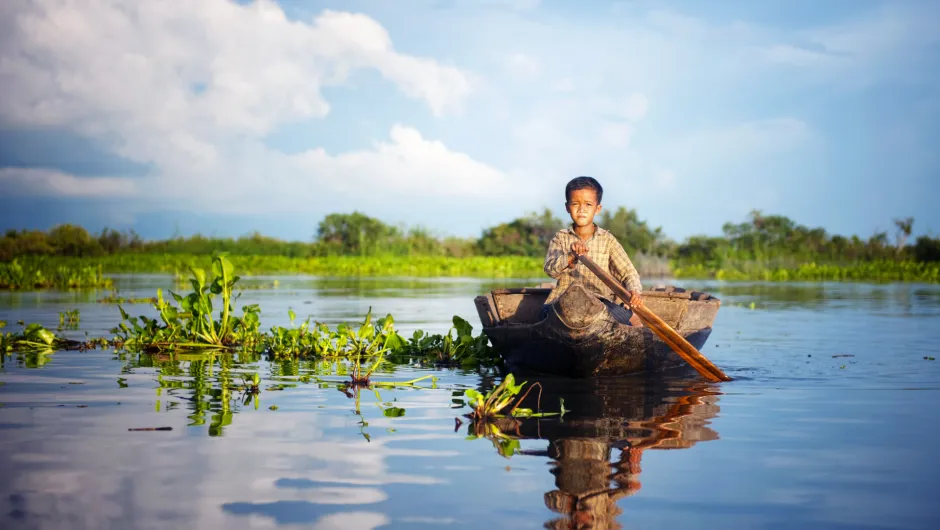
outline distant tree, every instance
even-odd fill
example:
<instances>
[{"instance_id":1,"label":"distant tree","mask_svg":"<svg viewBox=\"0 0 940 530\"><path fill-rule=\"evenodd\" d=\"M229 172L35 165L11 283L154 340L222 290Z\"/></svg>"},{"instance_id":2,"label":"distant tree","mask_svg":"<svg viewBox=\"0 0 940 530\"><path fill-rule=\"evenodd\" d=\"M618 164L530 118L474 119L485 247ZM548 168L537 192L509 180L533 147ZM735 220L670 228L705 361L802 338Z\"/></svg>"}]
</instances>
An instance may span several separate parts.
<instances>
[{"instance_id":1,"label":"distant tree","mask_svg":"<svg viewBox=\"0 0 940 530\"><path fill-rule=\"evenodd\" d=\"M387 225L379 220L355 211L350 214L335 213L328 215L319 223L316 240L320 253L331 254L363 255L380 253L390 240L399 236L398 230L394 227Z\"/></svg>"},{"instance_id":2,"label":"distant tree","mask_svg":"<svg viewBox=\"0 0 940 530\"><path fill-rule=\"evenodd\" d=\"M621 244L628 253L632 254L638 252L661 255L666 253L667 249L661 227L651 228L645 220L640 220L636 210L620 206L613 214L608 210L602 211L598 224L612 234Z\"/></svg>"},{"instance_id":3,"label":"distant tree","mask_svg":"<svg viewBox=\"0 0 940 530\"><path fill-rule=\"evenodd\" d=\"M477 243L478 252L483 255L501 255L540 256L545 254L549 243L556 232L564 227L564 222L553 215L550 209L546 208L541 214L531 213L524 217L486 229Z\"/></svg>"},{"instance_id":4,"label":"distant tree","mask_svg":"<svg viewBox=\"0 0 940 530\"><path fill-rule=\"evenodd\" d=\"M96 239L91 236L85 228L69 224L63 224L55 227L48 232L47 237L49 243L55 250L56 254L64 256L89 256L100 255L102 251L101 247Z\"/></svg>"},{"instance_id":5,"label":"distant tree","mask_svg":"<svg viewBox=\"0 0 940 530\"><path fill-rule=\"evenodd\" d=\"M894 219L895 226L897 227L896 240L896 252L900 254L905 245L907 239L911 236L914 219L913 217L907 217L905 218L898 218Z\"/></svg>"},{"instance_id":6,"label":"distant tree","mask_svg":"<svg viewBox=\"0 0 940 530\"><path fill-rule=\"evenodd\" d=\"M728 244L726 239L718 237L710 237L702 235L690 236L685 242L678 245L676 249L676 258L686 263L692 263L720 267L722 266L724 255L723 248Z\"/></svg>"},{"instance_id":7,"label":"distant tree","mask_svg":"<svg viewBox=\"0 0 940 530\"><path fill-rule=\"evenodd\" d=\"M407 230L407 234L403 242L404 252L409 255L439 255L442 251L442 246L440 240L433 235L427 228L420 227L413 227Z\"/></svg>"},{"instance_id":8,"label":"distant tree","mask_svg":"<svg viewBox=\"0 0 940 530\"><path fill-rule=\"evenodd\" d=\"M940 238L932 238L924 235L917 238L913 250L914 258L919 261L926 262L935 262L940 261Z\"/></svg>"}]
</instances>

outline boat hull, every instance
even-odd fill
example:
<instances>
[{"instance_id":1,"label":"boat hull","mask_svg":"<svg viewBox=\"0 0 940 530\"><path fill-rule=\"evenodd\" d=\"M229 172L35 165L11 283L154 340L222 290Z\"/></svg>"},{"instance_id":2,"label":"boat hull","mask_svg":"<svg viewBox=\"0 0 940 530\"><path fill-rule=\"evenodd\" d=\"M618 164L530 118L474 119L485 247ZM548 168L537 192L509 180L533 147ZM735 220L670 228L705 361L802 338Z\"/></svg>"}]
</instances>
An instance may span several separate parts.
<instances>
[{"instance_id":1,"label":"boat hull","mask_svg":"<svg viewBox=\"0 0 940 530\"><path fill-rule=\"evenodd\" d=\"M484 326L483 330L503 359L507 368L514 372L527 372L549 374L577 378L615 376L689 369L689 365L648 327L635 327L628 324L629 313L617 304L593 295L579 284L575 284L558 298L545 318L531 322L495 321L496 325ZM695 349L702 349L711 333L711 321L717 308L717 299L710 298L708 302L714 304L713 311L696 313L696 317L688 321L692 326L673 326ZM689 296L685 295L684 304L690 304ZM683 315L690 313L685 307ZM682 323L681 316L675 322Z\"/></svg>"}]
</instances>

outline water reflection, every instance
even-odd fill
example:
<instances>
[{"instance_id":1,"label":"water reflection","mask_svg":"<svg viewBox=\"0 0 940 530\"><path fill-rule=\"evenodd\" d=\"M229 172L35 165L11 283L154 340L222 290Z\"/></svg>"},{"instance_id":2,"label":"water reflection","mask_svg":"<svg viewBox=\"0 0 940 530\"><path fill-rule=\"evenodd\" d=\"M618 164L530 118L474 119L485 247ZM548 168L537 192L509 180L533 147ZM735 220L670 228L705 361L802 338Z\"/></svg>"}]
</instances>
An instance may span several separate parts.
<instances>
[{"instance_id":1,"label":"water reflection","mask_svg":"<svg viewBox=\"0 0 940 530\"><path fill-rule=\"evenodd\" d=\"M547 529L616 529L622 526L615 520L623 511L617 502L641 490L641 459L646 450L690 449L695 443L717 440L719 435L709 424L719 411L717 387L709 383L685 380L652 380L640 377L583 381L556 379L538 379L544 389L540 397L531 392L521 406L536 409L540 403L544 411L558 410L561 398L567 411L562 418L502 419L489 429L488 435L499 453L505 456L518 454L550 458L555 489L544 493L545 506L560 516L545 523ZM519 450L518 441L526 439L548 440L544 450ZM469 430L481 432L480 425L470 425Z\"/></svg>"}]
</instances>

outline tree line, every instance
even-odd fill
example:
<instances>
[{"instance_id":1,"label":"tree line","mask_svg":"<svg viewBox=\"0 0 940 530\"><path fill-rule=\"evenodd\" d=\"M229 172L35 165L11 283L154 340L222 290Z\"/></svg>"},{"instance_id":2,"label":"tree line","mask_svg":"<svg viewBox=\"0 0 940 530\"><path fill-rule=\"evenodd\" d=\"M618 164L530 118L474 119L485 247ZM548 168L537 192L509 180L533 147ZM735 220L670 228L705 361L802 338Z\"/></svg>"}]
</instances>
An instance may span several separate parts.
<instances>
[{"instance_id":1,"label":"tree line","mask_svg":"<svg viewBox=\"0 0 940 530\"><path fill-rule=\"evenodd\" d=\"M119 231L108 227L96 235L79 226L64 223L49 230L8 230L0 240L0 261L9 261L20 256L61 256L92 257L120 253L157 253L207 255L220 250L235 255L274 255L291 257L404 255L469 256L543 256L553 234L567 224L547 209L485 229L479 238L440 237L425 228L395 226L358 212L328 214L319 224L310 242L280 240L256 232L236 238L207 237L199 234L188 237L177 236L162 240L143 240L134 230ZM597 219L598 224L611 232L632 256L668 259L679 266L698 264L717 268L744 262L757 262L778 267L810 261L836 264L863 261L889 260L940 261L940 238L924 236L910 242L914 218L894 219L895 233L879 232L868 237L831 235L821 228L810 228L781 215L767 215L755 209L744 222L724 224L721 236L692 236L681 242L671 240L663 234L661 227L653 227L639 217L634 209L620 207L613 211L604 211Z\"/></svg>"}]
</instances>

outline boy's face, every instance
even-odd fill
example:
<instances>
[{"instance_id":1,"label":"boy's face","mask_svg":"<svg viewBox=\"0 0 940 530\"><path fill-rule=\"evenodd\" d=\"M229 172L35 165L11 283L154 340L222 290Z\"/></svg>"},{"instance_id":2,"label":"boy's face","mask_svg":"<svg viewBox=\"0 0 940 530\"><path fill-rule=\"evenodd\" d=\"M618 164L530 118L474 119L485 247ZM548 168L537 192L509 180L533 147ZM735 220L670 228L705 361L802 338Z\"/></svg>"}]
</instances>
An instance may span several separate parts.
<instances>
[{"instance_id":1,"label":"boy's face","mask_svg":"<svg viewBox=\"0 0 940 530\"><path fill-rule=\"evenodd\" d=\"M574 224L579 227L583 227L590 226L593 222L595 215L601 211L601 205L597 200L596 193L593 189L587 188L573 191L570 196L569 200L566 204L566 211L569 213Z\"/></svg>"}]
</instances>

